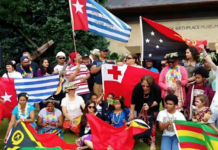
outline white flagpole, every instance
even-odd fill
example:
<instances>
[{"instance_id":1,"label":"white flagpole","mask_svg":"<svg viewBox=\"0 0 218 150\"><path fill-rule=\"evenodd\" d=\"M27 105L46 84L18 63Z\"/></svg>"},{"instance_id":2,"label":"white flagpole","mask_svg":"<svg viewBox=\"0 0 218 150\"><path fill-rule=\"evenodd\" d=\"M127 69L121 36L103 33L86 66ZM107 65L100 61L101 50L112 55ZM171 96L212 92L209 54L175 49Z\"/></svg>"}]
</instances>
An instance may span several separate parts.
<instances>
[{"instance_id":1,"label":"white flagpole","mask_svg":"<svg viewBox=\"0 0 218 150\"><path fill-rule=\"evenodd\" d=\"M140 16L139 18L141 30L142 46L141 53L141 61L142 67L143 65L142 62L143 64L144 54L144 42L143 29L142 21L142 17Z\"/></svg>"},{"instance_id":2,"label":"white flagpole","mask_svg":"<svg viewBox=\"0 0 218 150\"><path fill-rule=\"evenodd\" d=\"M73 34L74 48L75 52L77 52L76 45L75 37L74 28L74 24L73 13L72 15L73 11L72 13L72 7L71 0L69 0L70 16L71 16L72 32Z\"/></svg>"}]
</instances>

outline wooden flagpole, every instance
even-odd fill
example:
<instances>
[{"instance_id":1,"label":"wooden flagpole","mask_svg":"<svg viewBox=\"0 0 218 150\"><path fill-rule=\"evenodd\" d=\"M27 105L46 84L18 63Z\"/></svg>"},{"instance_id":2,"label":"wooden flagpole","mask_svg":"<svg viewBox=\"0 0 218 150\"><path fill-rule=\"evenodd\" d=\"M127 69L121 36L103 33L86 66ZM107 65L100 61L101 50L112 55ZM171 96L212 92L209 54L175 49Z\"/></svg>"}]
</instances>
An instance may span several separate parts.
<instances>
[{"instance_id":1,"label":"wooden flagpole","mask_svg":"<svg viewBox=\"0 0 218 150\"><path fill-rule=\"evenodd\" d=\"M72 11L72 7L71 0L69 0L69 4L70 12L71 19L72 31L73 36L74 48L75 52L77 52L76 45L75 37L74 28L74 23Z\"/></svg>"}]
</instances>

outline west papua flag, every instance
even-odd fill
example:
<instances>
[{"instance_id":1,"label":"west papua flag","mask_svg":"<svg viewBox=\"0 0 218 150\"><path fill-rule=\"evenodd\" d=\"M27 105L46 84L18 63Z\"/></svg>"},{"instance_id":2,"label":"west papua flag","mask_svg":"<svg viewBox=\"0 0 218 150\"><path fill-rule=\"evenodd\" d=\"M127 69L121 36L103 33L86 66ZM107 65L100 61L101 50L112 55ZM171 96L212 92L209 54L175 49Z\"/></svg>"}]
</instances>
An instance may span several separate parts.
<instances>
[{"instance_id":1,"label":"west papua flag","mask_svg":"<svg viewBox=\"0 0 218 150\"><path fill-rule=\"evenodd\" d=\"M158 83L159 78L159 74L157 73L152 72L143 68L139 68L125 65L121 66L114 65L108 64L103 64L102 67L102 74L103 86L105 95L106 97L109 93L113 93L116 97L123 96L125 100L125 102L124 102L127 107L130 107L131 103L132 92L136 84L140 82L141 78L146 75L150 75L154 77L156 83Z\"/></svg>"},{"instance_id":2,"label":"west papua flag","mask_svg":"<svg viewBox=\"0 0 218 150\"><path fill-rule=\"evenodd\" d=\"M92 32L98 34L98 35L113 39L119 41L124 42L128 42L130 35L131 31L131 27L112 14L99 4L93 0L69 0L69 3L71 14L73 28L74 32L76 30L84 30Z\"/></svg>"},{"instance_id":3,"label":"west papua flag","mask_svg":"<svg viewBox=\"0 0 218 150\"><path fill-rule=\"evenodd\" d=\"M88 114L86 115L92 131L92 138L93 146L95 150L107 150L107 146L111 146L112 149L117 150L132 150L134 146L135 142L135 139L132 137L135 135L142 133L146 131L150 128L145 122L140 119L131 120L133 121L127 123L126 126L124 125L118 128L115 127L100 119L94 115L90 114Z\"/></svg>"},{"instance_id":4,"label":"west papua flag","mask_svg":"<svg viewBox=\"0 0 218 150\"><path fill-rule=\"evenodd\" d=\"M183 37L179 34L173 30L161 24L155 22L146 18L140 17L140 22L141 26L143 51L142 52L142 60L152 60L163 59L166 54L168 53L177 52L180 57L185 57L185 53L186 49L190 46L192 46L196 47L199 51L200 52L199 46L202 44L206 46L208 41L204 40L202 41L190 40Z\"/></svg>"}]
</instances>

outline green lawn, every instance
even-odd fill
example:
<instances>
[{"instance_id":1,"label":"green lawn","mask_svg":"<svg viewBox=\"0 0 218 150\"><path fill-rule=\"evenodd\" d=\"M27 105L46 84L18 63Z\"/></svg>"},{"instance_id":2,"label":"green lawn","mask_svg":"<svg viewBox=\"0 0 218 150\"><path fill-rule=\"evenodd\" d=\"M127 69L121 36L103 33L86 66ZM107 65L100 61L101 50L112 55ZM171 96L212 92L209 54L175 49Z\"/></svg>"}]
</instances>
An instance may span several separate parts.
<instances>
[{"instance_id":1,"label":"green lawn","mask_svg":"<svg viewBox=\"0 0 218 150\"><path fill-rule=\"evenodd\" d=\"M79 138L76 135L69 132L65 132L67 133L64 133L64 138L67 143L70 143L74 144L76 139L77 138ZM0 139L3 139L5 135L7 128L8 123L7 119L5 119L1 122L0 133ZM132 150L150 150L149 146L146 144L142 143L141 144L137 138L134 149ZM159 131L157 131L157 149L155 150L160 150L161 137L162 133ZM4 144L2 140L0 142L0 150L3 150ZM159 109L162 110L162 107Z\"/></svg>"}]
</instances>

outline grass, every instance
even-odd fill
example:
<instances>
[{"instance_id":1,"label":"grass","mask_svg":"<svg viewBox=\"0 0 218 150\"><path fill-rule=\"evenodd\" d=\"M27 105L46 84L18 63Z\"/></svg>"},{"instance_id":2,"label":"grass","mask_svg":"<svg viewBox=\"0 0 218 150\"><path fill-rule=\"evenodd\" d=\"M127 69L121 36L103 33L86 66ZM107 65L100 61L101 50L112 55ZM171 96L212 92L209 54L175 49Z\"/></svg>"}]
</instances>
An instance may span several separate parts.
<instances>
[{"instance_id":1,"label":"grass","mask_svg":"<svg viewBox=\"0 0 218 150\"><path fill-rule=\"evenodd\" d=\"M70 144L75 144L75 142L78 137L74 134L73 134L68 131L67 130L64 134L64 138L65 142L69 143ZM132 150L150 150L149 146L147 144L139 142L138 138L137 140L136 138L134 149ZM1 122L0 135L0 139L5 139L4 138L5 134L7 129L8 123L7 119L5 119ZM161 138L162 132L158 131L158 128L157 131L157 137L156 135L157 143L156 150L160 150L161 140ZM2 140L0 140L0 150L3 150L5 144L4 143ZM162 110L162 106L160 103L160 110Z\"/></svg>"}]
</instances>

